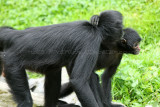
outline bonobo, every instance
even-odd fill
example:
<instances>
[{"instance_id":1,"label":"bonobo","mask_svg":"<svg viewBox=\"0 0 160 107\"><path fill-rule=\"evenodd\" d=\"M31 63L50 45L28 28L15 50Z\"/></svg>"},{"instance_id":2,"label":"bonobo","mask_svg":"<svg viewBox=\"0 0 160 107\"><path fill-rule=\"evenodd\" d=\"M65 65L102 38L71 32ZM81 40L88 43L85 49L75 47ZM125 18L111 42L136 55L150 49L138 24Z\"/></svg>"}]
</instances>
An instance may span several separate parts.
<instances>
[{"instance_id":1,"label":"bonobo","mask_svg":"<svg viewBox=\"0 0 160 107\"><path fill-rule=\"evenodd\" d=\"M111 101L112 101L111 96L111 79L112 77L115 73L121 61L122 57L124 53L137 54L139 54L140 51L139 44L141 40L141 38L138 33L134 30L130 28L127 28L123 30L124 34L121 40L116 42L116 43L111 45L107 45L104 43L102 43L100 47L100 51L96 65L95 70L99 70L100 69L105 68L105 71L102 76L102 90L101 87L99 84L99 81L97 76L95 75L97 74L92 73L90 80L90 86L91 86L94 93L95 93L97 102L104 102L104 107L123 107L123 105L119 104L112 104ZM68 83L67 83L62 86L60 98L66 96L72 92L73 91L70 84ZM73 63L72 63L68 66L67 67L67 71L69 75L73 67Z\"/></svg>"},{"instance_id":2,"label":"bonobo","mask_svg":"<svg viewBox=\"0 0 160 107\"><path fill-rule=\"evenodd\" d=\"M56 107L60 91L61 85L61 68L64 66L68 66L69 63L72 62L72 71L70 71L70 83L72 87L76 93L83 107L100 107L100 103L96 101L95 93L90 86L90 78L97 62L100 50L105 47L108 47L121 39L122 35L122 30L123 26L122 15L117 11L110 10L102 12L99 16L99 20L95 23L91 23L88 21L78 21L67 23L58 24L46 26L37 27L33 27L28 29L22 30L16 30L9 27L0 27L0 43L1 59L3 63L4 71L6 80L17 103L19 107L32 107L33 103L29 89L26 73L24 69L28 69L32 71L36 71L37 73L41 73L45 75L45 107Z\"/></svg>"}]
</instances>

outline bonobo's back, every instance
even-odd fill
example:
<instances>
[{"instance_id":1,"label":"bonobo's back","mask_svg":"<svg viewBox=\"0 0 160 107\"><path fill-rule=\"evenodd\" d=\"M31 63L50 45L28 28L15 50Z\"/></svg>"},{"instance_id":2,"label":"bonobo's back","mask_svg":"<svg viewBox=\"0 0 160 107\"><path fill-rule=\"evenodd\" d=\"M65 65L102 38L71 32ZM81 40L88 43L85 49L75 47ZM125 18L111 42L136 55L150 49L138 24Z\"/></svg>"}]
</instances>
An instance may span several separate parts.
<instances>
[{"instance_id":1,"label":"bonobo's back","mask_svg":"<svg viewBox=\"0 0 160 107\"><path fill-rule=\"evenodd\" d=\"M86 45L91 41L93 41L98 42L100 38L103 38L103 40L110 40L106 42L108 42L112 40L120 39L122 35L122 26L123 28L122 21L122 15L118 11L108 10L110 11L105 11L100 14L97 26L93 26L90 22L86 21L78 21L67 23L58 24L46 26L38 27L34 27L23 30L16 30L9 32L5 32L5 34L0 34L0 40L4 40L7 42L16 42L14 43L10 43L11 45L7 46L7 48L12 45L13 44L18 46L15 46L21 48L25 47L24 45L30 44L29 46L35 45L33 46L37 48L38 48L38 50L40 45L40 49L52 48L54 44L54 48L56 47L58 50L58 47L67 48L67 46L68 45L72 45L72 47L76 47L78 49L76 49L77 51L80 47L84 47L81 45ZM64 46L63 47L63 43L66 44L68 44ZM44 43L47 41L48 44ZM3 33L3 28L2 31Z\"/></svg>"},{"instance_id":2,"label":"bonobo's back","mask_svg":"<svg viewBox=\"0 0 160 107\"><path fill-rule=\"evenodd\" d=\"M8 43L9 41L16 42L13 44L18 46L16 47L21 47L26 44L30 44L33 45L38 48L41 44L42 46L40 47L41 49L46 48L51 48L54 44L54 48L57 47L63 47L63 42L69 42L66 44L72 44L79 45L79 42L81 42L81 45L89 42L85 42L85 41L94 37L94 32L92 32L91 27L87 21L75 21L77 22L72 22L68 23L58 24L46 26L36 27L28 28L24 30L12 30L8 28L5 28L1 29L0 34L0 41L1 39L3 43L5 39L8 45ZM49 44L46 44L46 40L47 42ZM58 46L55 46L56 45Z\"/></svg>"},{"instance_id":3,"label":"bonobo's back","mask_svg":"<svg viewBox=\"0 0 160 107\"><path fill-rule=\"evenodd\" d=\"M51 25L47 26L37 27L28 28L24 30L14 30L0 34L0 39L2 40L3 44L4 51L9 52L11 52L7 54L11 54L15 56L16 56L21 63L22 60L24 65L36 65L40 66L44 64L54 64L60 62L65 56L65 61L67 61L76 56L83 47L83 49L87 47L89 47L90 42L94 42L95 44L99 43L100 45L101 36L98 36L95 29L91 25L88 21L76 21L78 22L73 22L61 24ZM4 32L3 29L2 32ZM22 56L20 57L17 56ZM53 59L55 60L50 60Z\"/></svg>"}]
</instances>

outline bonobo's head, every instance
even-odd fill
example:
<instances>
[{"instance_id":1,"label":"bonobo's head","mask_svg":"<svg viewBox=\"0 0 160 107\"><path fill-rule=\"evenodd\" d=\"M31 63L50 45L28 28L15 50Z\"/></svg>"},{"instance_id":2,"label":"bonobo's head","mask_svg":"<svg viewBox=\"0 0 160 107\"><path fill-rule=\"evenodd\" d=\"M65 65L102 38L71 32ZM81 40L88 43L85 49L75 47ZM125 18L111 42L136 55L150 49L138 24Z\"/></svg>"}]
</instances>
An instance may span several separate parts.
<instances>
[{"instance_id":1,"label":"bonobo's head","mask_svg":"<svg viewBox=\"0 0 160 107\"><path fill-rule=\"evenodd\" d=\"M122 35L123 23L123 18L121 13L117 11L111 10L107 10L109 11L105 11L100 14L99 25L100 26L103 28L104 28L104 38L105 36L107 40L112 41L118 40L120 39Z\"/></svg>"},{"instance_id":2,"label":"bonobo's head","mask_svg":"<svg viewBox=\"0 0 160 107\"><path fill-rule=\"evenodd\" d=\"M123 30L124 35L123 36L121 40L118 44L118 46L122 52L123 51L124 53L139 54L140 50L139 43L140 45L141 38L137 32L133 29L129 28L127 28Z\"/></svg>"},{"instance_id":3,"label":"bonobo's head","mask_svg":"<svg viewBox=\"0 0 160 107\"><path fill-rule=\"evenodd\" d=\"M108 11L103 11L99 16L97 15L92 16L90 20L90 23L94 26L96 26L101 30L103 38L109 42L113 41L120 40L120 39L122 36L123 22L123 18L121 13L117 11L111 10L106 10Z\"/></svg>"}]
</instances>

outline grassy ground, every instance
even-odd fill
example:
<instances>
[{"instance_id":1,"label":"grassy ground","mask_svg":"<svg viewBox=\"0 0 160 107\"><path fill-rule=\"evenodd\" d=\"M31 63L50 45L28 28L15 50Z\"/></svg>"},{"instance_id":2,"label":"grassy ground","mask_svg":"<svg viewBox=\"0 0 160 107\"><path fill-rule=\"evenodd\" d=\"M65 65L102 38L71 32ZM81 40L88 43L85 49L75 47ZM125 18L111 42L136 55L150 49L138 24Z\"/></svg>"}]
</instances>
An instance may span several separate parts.
<instances>
[{"instance_id":1,"label":"grassy ground","mask_svg":"<svg viewBox=\"0 0 160 107\"><path fill-rule=\"evenodd\" d=\"M148 104L152 105L156 107L160 106L160 7L159 9L160 4L160 0L0 0L0 25L7 25L15 27L17 29L23 29L29 27L46 25L60 23L78 20L89 20L92 15L100 12L104 10L112 9L120 11L124 17L124 25L127 27L131 27L137 30L143 39L141 46L142 50L140 54L136 56L132 55L125 55L119 68L117 73L113 79L113 99L117 102L121 102L125 104L129 107L143 107ZM103 72L97 72L100 74Z\"/></svg>"}]
</instances>

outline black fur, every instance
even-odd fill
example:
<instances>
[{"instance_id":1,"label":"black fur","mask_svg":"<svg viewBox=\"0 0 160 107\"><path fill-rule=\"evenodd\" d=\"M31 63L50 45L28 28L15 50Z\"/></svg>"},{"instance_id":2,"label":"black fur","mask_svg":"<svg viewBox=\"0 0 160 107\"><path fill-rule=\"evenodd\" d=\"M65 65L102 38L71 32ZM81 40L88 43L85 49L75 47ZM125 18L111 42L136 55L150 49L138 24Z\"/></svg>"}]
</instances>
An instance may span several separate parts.
<instances>
[{"instance_id":1,"label":"black fur","mask_svg":"<svg viewBox=\"0 0 160 107\"><path fill-rule=\"evenodd\" d=\"M99 55L95 69L96 70L98 70L104 68L106 69L102 76L102 90L101 87L99 84L99 81L97 76L94 75L97 75L93 72L91 77L90 80L90 85L95 95L97 102L104 102L104 107L124 107L123 105L119 104L112 104L111 101L112 101L111 96L111 79L115 73L121 61L123 54L126 53L137 54L137 51L141 51L139 49L134 47L134 43L140 43L141 39L137 32L134 30L130 28L127 28L123 30L124 32L124 37L123 35L122 40L119 41L114 44L107 46L109 45L102 44L101 46ZM64 97L69 94L73 91L71 85L70 85L66 83L64 86L62 86L60 97ZM71 63L67 68L68 73L70 74L71 70L72 70L73 66ZM126 40L124 43L123 39Z\"/></svg>"},{"instance_id":2,"label":"black fur","mask_svg":"<svg viewBox=\"0 0 160 107\"><path fill-rule=\"evenodd\" d=\"M32 107L33 104L29 89L28 83L25 71L27 69L40 73L45 74L45 107L56 107L60 91L61 77L61 69L63 66L67 66L71 61L74 66L72 66L72 71L70 75L70 82L72 87L76 93L83 107L101 107L95 96L89 84L89 80L97 62L99 52L102 47L101 44L110 45L120 39L122 35L122 16L120 12L110 10L102 12L99 17L99 22L98 26L93 26L90 22L86 21L79 21L68 23L59 24L39 27L35 27L23 30L16 30L9 28L0 27L0 38L1 52L3 52L1 57L3 61L4 65L4 71L6 78L8 84L17 103L18 103L18 107Z\"/></svg>"}]
</instances>

